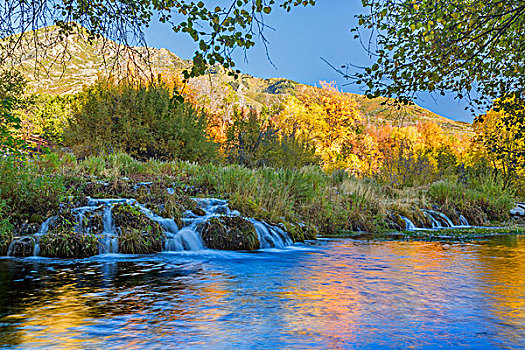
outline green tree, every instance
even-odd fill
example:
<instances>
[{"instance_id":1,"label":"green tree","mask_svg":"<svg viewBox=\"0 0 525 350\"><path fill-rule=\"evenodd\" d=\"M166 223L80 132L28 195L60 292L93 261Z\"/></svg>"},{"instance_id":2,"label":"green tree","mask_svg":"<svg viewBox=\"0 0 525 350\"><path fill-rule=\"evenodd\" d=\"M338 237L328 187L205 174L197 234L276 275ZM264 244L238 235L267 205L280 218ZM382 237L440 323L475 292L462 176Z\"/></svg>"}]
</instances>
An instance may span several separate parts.
<instances>
[{"instance_id":1,"label":"green tree","mask_svg":"<svg viewBox=\"0 0 525 350\"><path fill-rule=\"evenodd\" d=\"M0 152L4 154L7 153L20 153L21 146L24 144L16 135L16 131L20 128L21 119L17 116L16 111L27 103L24 95L27 83L19 72L12 70L2 70L0 73Z\"/></svg>"},{"instance_id":2,"label":"green tree","mask_svg":"<svg viewBox=\"0 0 525 350\"><path fill-rule=\"evenodd\" d=\"M64 144L70 147L80 156L101 153L125 152L139 159L153 158L167 160L208 161L216 157L216 148L214 143L208 140L206 133L206 116L187 103L181 96L171 91L165 84L158 82L147 84L139 83L135 85L128 82L115 83L111 80L100 80L80 93L68 130L64 134Z\"/></svg>"},{"instance_id":3,"label":"green tree","mask_svg":"<svg viewBox=\"0 0 525 350\"><path fill-rule=\"evenodd\" d=\"M458 98L468 98L473 106L490 105L494 99L511 94L523 97L525 82L525 39L523 33L525 26L525 1L518 0L363 0L364 14L357 15L359 26L353 29L365 45L374 61L370 66L355 73L342 72L348 77L365 86L367 95L399 98L399 102L408 103L417 98L417 93L422 91L443 94L450 91Z\"/></svg>"},{"instance_id":4,"label":"green tree","mask_svg":"<svg viewBox=\"0 0 525 350\"><path fill-rule=\"evenodd\" d=\"M298 168L306 165L317 164L321 161L315 154L315 148L311 145L297 137L295 130L287 133L274 127L273 123L267 114L270 111L263 111L260 115L256 110L251 110L246 113L243 111L234 110L232 123L228 127L226 131L226 141L224 145L226 156L230 162L244 165L248 167L254 167L269 166L279 168Z\"/></svg>"}]
</instances>

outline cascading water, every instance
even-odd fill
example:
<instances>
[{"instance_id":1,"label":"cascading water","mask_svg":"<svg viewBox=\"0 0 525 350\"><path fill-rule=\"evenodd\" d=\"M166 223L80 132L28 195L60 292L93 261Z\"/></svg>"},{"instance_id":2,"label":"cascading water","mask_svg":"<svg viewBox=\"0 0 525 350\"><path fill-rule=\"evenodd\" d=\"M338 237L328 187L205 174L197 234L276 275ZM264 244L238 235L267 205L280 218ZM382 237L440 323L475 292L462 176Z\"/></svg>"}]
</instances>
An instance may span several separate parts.
<instances>
[{"instance_id":1,"label":"cascading water","mask_svg":"<svg viewBox=\"0 0 525 350\"><path fill-rule=\"evenodd\" d=\"M400 214L401 219L403 219L405 221L406 225L405 230L408 231L413 231L417 229L417 228L413 222L409 219L408 218L401 215Z\"/></svg>"},{"instance_id":2,"label":"cascading water","mask_svg":"<svg viewBox=\"0 0 525 350\"><path fill-rule=\"evenodd\" d=\"M77 234L88 234L93 229L84 223L87 213L101 217L102 229L99 238L99 253L118 253L118 236L119 228L115 227L112 210L117 205L131 205L136 207L151 220L159 224L165 232L166 239L163 251L196 251L206 249L199 233L199 226L214 217L229 216L241 216L238 211L229 209L227 200L211 198L193 198L200 210L196 210L200 215L190 211L184 212L182 216L182 225L180 229L173 219L161 217L134 199L96 199L88 197L87 206L80 207L70 210L77 222L74 229ZM258 236L261 248L281 248L294 243L288 234L280 228L252 218L245 218L253 224ZM49 231L50 226L57 217L50 217L42 225L38 233L34 235L35 244L34 255L38 255L40 248L38 239ZM146 186L149 184L145 183L140 186Z\"/></svg>"},{"instance_id":3,"label":"cascading water","mask_svg":"<svg viewBox=\"0 0 525 350\"><path fill-rule=\"evenodd\" d=\"M470 225L467 220L463 215L461 215L459 216L459 220L460 226L462 226L469 227Z\"/></svg>"},{"instance_id":4,"label":"cascading water","mask_svg":"<svg viewBox=\"0 0 525 350\"><path fill-rule=\"evenodd\" d=\"M457 228L471 227L468 222L466 218L462 215L459 216L459 225L454 225L451 219L444 214L433 210L425 209L420 210L429 218L431 225L432 229ZM406 223L406 231L423 230L427 228L422 228L416 227L414 223L410 220L404 216L400 216Z\"/></svg>"},{"instance_id":5,"label":"cascading water","mask_svg":"<svg viewBox=\"0 0 525 350\"><path fill-rule=\"evenodd\" d=\"M430 220L432 229L433 228L437 228L435 229L442 228L442 227L441 223L432 215L431 211L424 209L422 209L422 211Z\"/></svg>"},{"instance_id":6,"label":"cascading water","mask_svg":"<svg viewBox=\"0 0 525 350\"><path fill-rule=\"evenodd\" d=\"M48 232L49 228L51 224L56 218L56 216L52 216L45 220L42 224L38 232L34 234L35 244L33 254L34 256L38 256L40 252L40 244L39 246L40 237Z\"/></svg>"},{"instance_id":7,"label":"cascading water","mask_svg":"<svg viewBox=\"0 0 525 350\"><path fill-rule=\"evenodd\" d=\"M260 247L264 249L273 247L280 248L294 244L286 232L278 227L253 219L249 219L255 227L260 243Z\"/></svg>"}]
</instances>

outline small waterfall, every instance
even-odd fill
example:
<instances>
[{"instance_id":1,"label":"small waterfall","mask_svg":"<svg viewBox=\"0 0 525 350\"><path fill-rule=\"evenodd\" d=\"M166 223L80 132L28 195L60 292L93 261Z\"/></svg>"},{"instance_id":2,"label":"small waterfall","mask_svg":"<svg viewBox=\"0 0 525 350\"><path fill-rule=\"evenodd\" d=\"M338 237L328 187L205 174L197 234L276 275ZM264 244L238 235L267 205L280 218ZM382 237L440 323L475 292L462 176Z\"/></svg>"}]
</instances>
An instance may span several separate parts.
<instances>
[{"instance_id":1,"label":"small waterfall","mask_svg":"<svg viewBox=\"0 0 525 350\"><path fill-rule=\"evenodd\" d=\"M436 219L429 210L423 209L422 208L422 212L430 219L432 229L433 228L438 228L442 227L439 221L437 220Z\"/></svg>"},{"instance_id":2,"label":"small waterfall","mask_svg":"<svg viewBox=\"0 0 525 350\"><path fill-rule=\"evenodd\" d=\"M405 230L408 231L413 231L417 229L417 228L413 222L409 219L408 218L401 215L400 214L401 219L405 220L406 226Z\"/></svg>"},{"instance_id":3,"label":"small waterfall","mask_svg":"<svg viewBox=\"0 0 525 350\"><path fill-rule=\"evenodd\" d=\"M255 227L260 243L260 248L264 249L267 248L282 248L293 244L292 240L287 233L280 228L254 219L249 219Z\"/></svg>"},{"instance_id":4,"label":"small waterfall","mask_svg":"<svg viewBox=\"0 0 525 350\"><path fill-rule=\"evenodd\" d=\"M422 211L424 212L431 221L432 227L437 229L442 228L451 228L455 227L455 226L451 220L445 214L428 209L423 209Z\"/></svg>"},{"instance_id":5,"label":"small waterfall","mask_svg":"<svg viewBox=\"0 0 525 350\"><path fill-rule=\"evenodd\" d=\"M463 215L460 215L459 218L459 222L460 226L470 226L470 225L467 220Z\"/></svg>"},{"instance_id":6,"label":"small waterfall","mask_svg":"<svg viewBox=\"0 0 525 350\"><path fill-rule=\"evenodd\" d=\"M99 253L119 253L118 240L119 228L115 226L112 210L117 205L133 205L151 220L159 224L166 234L166 240L164 246L164 251L196 251L206 249L199 232L199 226L214 217L235 216L240 216L239 212L228 207L228 201L214 198L193 198L199 210L185 212L181 217L182 227L179 228L174 219L161 217L134 199L96 199L88 197L86 206L75 208L70 211L76 221L74 229L77 234L88 234L96 226L86 225L86 215L91 212L90 221L94 216L99 217L102 225L101 232L96 232L99 236ZM253 224L258 236L261 248L281 248L293 244L292 238L281 228L252 218L244 218ZM23 248L25 253L27 243L31 243L27 239L34 240L34 247L33 254L38 255L40 251L39 241L41 236L47 233L50 227L58 217L54 216L47 219L41 226L39 231L32 237L23 237L12 242L9 248L8 254L21 254L14 252ZM146 182L140 186L147 186Z\"/></svg>"},{"instance_id":7,"label":"small waterfall","mask_svg":"<svg viewBox=\"0 0 525 350\"><path fill-rule=\"evenodd\" d=\"M167 239L165 246L165 251L182 251L186 250L195 251L204 249L204 246L200 237L198 233L193 228L189 227L184 227L174 235L171 239Z\"/></svg>"},{"instance_id":8,"label":"small waterfall","mask_svg":"<svg viewBox=\"0 0 525 350\"><path fill-rule=\"evenodd\" d=\"M33 255L34 251L35 243L35 239L30 236L24 236L22 237L18 237L13 240L10 244L8 248L7 256L27 257L28 256Z\"/></svg>"},{"instance_id":9,"label":"small waterfall","mask_svg":"<svg viewBox=\"0 0 525 350\"><path fill-rule=\"evenodd\" d=\"M56 216L52 216L45 220L42 224L38 232L34 234L35 244L33 252L33 256L38 256L40 252L40 247L39 240L40 242L40 237L48 232L51 223L57 218Z\"/></svg>"}]
</instances>

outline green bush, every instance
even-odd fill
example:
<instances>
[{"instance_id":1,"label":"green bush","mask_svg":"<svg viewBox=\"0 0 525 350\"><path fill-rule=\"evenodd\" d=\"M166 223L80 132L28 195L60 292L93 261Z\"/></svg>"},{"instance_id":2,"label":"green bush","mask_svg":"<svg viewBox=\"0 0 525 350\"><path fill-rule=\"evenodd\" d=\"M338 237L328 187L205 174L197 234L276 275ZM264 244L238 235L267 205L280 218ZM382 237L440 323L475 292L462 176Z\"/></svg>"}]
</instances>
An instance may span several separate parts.
<instances>
[{"instance_id":1,"label":"green bush","mask_svg":"<svg viewBox=\"0 0 525 350\"><path fill-rule=\"evenodd\" d=\"M96 154L108 154L124 152L135 158L144 159L154 158L164 160L210 161L217 156L215 144L208 139L206 133L206 116L194 108L179 95L173 94L165 84L157 82L148 85L140 84L135 85L125 82L115 83L111 80L105 81L101 80L81 92L68 130L65 136L65 144L73 149L75 153L83 157Z\"/></svg>"},{"instance_id":2,"label":"green bush","mask_svg":"<svg viewBox=\"0 0 525 350\"><path fill-rule=\"evenodd\" d=\"M4 200L0 200L0 256L5 256L12 241L13 237L13 227L10 222L8 216L7 206Z\"/></svg>"},{"instance_id":3,"label":"green bush","mask_svg":"<svg viewBox=\"0 0 525 350\"><path fill-rule=\"evenodd\" d=\"M503 220L509 217L509 211L514 207L515 203L514 192L510 189L505 187L503 181L500 177L492 175L485 174L475 177L470 177L468 182L462 182L455 178L451 178L433 183L428 190L428 194L434 202L440 205L442 210L446 212L456 211L464 215L471 224L482 224L487 220Z\"/></svg>"},{"instance_id":4,"label":"green bush","mask_svg":"<svg viewBox=\"0 0 525 350\"><path fill-rule=\"evenodd\" d=\"M46 257L67 258L83 258L93 256L98 254L98 247L99 241L96 235L89 233L78 233L74 230L76 222L74 217L70 214L63 214L54 222L48 233L40 237L40 256Z\"/></svg>"},{"instance_id":5,"label":"green bush","mask_svg":"<svg viewBox=\"0 0 525 350\"><path fill-rule=\"evenodd\" d=\"M149 219L136 207L129 205L121 205L113 208L113 216L115 225L121 230L118 238L119 252L126 254L148 254L162 251L164 242L166 237L162 229L159 224Z\"/></svg>"},{"instance_id":6,"label":"green bush","mask_svg":"<svg viewBox=\"0 0 525 350\"><path fill-rule=\"evenodd\" d=\"M21 160L14 157L0 157L0 199L5 202L7 212L15 226L28 221L35 221L38 225L45 219L58 211L60 202L67 196L67 191L65 187L65 176L56 173L56 160L50 160L49 164L44 163L42 164L33 160Z\"/></svg>"}]
</instances>

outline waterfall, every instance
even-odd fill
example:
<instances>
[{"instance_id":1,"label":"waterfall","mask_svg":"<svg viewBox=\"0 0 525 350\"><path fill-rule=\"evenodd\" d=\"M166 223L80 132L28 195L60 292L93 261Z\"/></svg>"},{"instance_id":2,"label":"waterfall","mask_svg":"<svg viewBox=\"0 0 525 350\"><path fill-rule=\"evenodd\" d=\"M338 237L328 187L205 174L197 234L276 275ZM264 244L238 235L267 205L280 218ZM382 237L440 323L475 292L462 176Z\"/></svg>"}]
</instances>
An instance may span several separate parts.
<instances>
[{"instance_id":1,"label":"waterfall","mask_svg":"<svg viewBox=\"0 0 525 350\"><path fill-rule=\"evenodd\" d=\"M42 224L38 232L34 234L35 244L33 254L34 256L38 256L40 252L40 237L48 232L50 224L57 218L56 216L52 216L45 220Z\"/></svg>"},{"instance_id":2,"label":"waterfall","mask_svg":"<svg viewBox=\"0 0 525 350\"><path fill-rule=\"evenodd\" d=\"M413 231L417 229L414 223L409 219L408 218L401 215L400 214L401 219L405 220L406 226L405 230L408 231Z\"/></svg>"},{"instance_id":3,"label":"waterfall","mask_svg":"<svg viewBox=\"0 0 525 350\"><path fill-rule=\"evenodd\" d=\"M227 216L241 216L238 211L229 209L227 200L211 198L193 198L199 209L203 210L205 214L202 216L190 211L183 213L182 221L183 227L172 237L167 239L165 247L166 251L197 250L204 249L204 245L197 230L198 226L204 223L214 217ZM293 242L287 233L280 228L252 218L247 218L254 226L258 236L260 244L260 248L281 248L293 244Z\"/></svg>"},{"instance_id":4,"label":"waterfall","mask_svg":"<svg viewBox=\"0 0 525 350\"><path fill-rule=\"evenodd\" d=\"M86 234L90 233L99 234L99 253L119 253L118 242L119 229L115 225L112 210L116 205L132 205L139 209L146 217L160 225L166 236L164 251L196 251L206 249L199 232L199 226L215 217L234 216L242 216L238 211L230 209L226 200L211 198L191 198L196 202L198 210L184 212L181 219L182 224L180 228L173 218L165 218L158 215L134 199L119 198L105 199L96 199L88 197L86 206L71 209L71 213L74 217L76 222L74 230L78 234ZM259 239L260 248L281 248L293 244L292 238L281 228L252 218L244 218L253 225ZM32 237L23 237L13 241L8 250L8 255L19 254L14 250L19 250L23 243L27 245L30 240L34 241L33 255L38 255L40 251L40 237L48 232L50 227L59 216L54 216L47 219L41 226L38 232ZM94 216L98 216L102 224L101 232L92 232L93 226L84 224L87 213L91 213L90 220ZM168 193L174 193L173 189L168 189ZM146 186L148 183L141 183L140 186Z\"/></svg>"},{"instance_id":5,"label":"waterfall","mask_svg":"<svg viewBox=\"0 0 525 350\"><path fill-rule=\"evenodd\" d=\"M422 209L422 212L430 219L432 228L438 228L442 227L438 220L435 219L430 210Z\"/></svg>"},{"instance_id":6,"label":"waterfall","mask_svg":"<svg viewBox=\"0 0 525 350\"><path fill-rule=\"evenodd\" d=\"M264 222L253 219L248 220L254 225L260 242L260 247L262 249L275 247L278 248L282 248L293 244L292 240L286 232L280 228L276 226L270 225Z\"/></svg>"},{"instance_id":7,"label":"waterfall","mask_svg":"<svg viewBox=\"0 0 525 350\"><path fill-rule=\"evenodd\" d=\"M451 220L445 214L428 209L422 209L422 210L427 216L431 221L432 227L437 229L444 228L454 228L455 226ZM441 224L443 223L444 225Z\"/></svg>"},{"instance_id":8,"label":"waterfall","mask_svg":"<svg viewBox=\"0 0 525 350\"><path fill-rule=\"evenodd\" d=\"M463 215L460 215L459 218L459 222L460 226L470 227L470 225L467 220Z\"/></svg>"}]
</instances>

